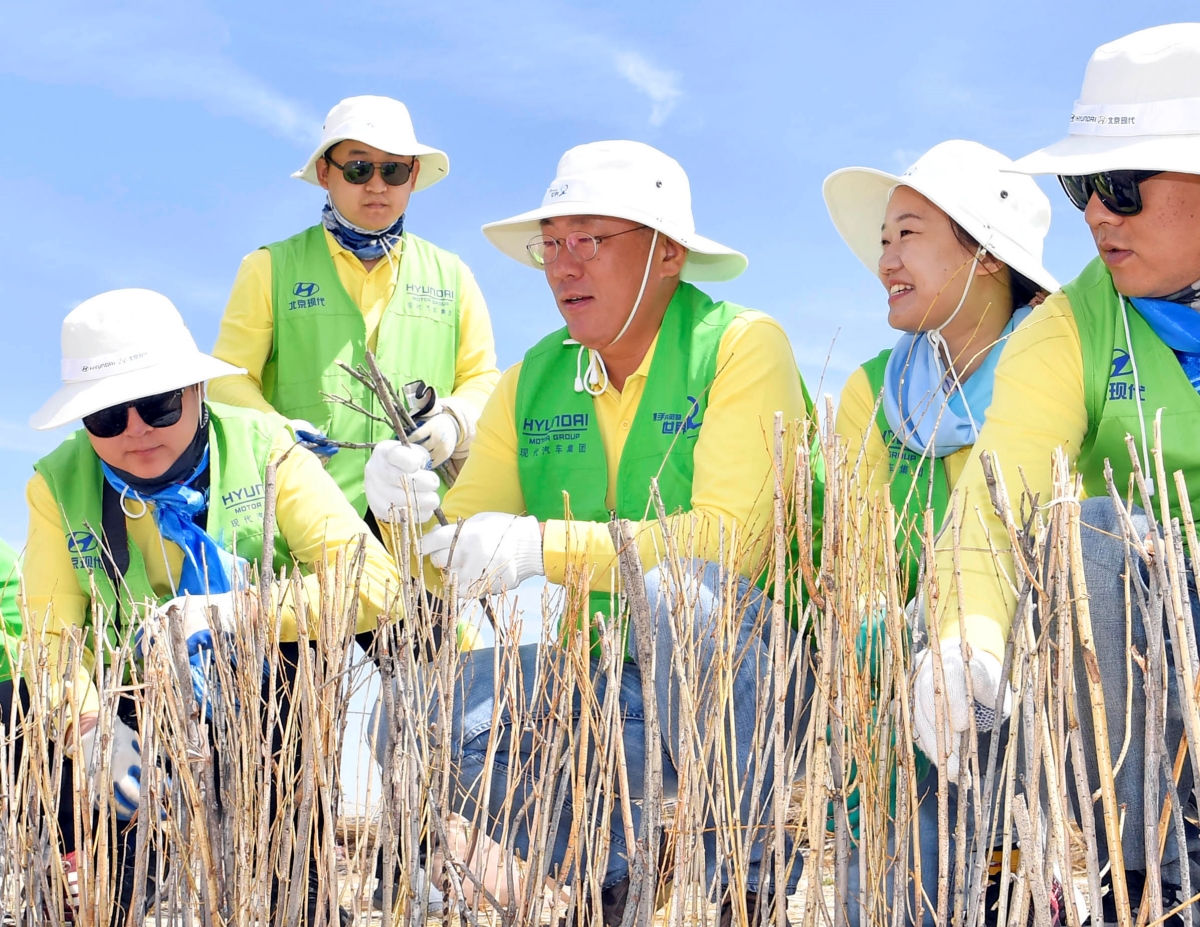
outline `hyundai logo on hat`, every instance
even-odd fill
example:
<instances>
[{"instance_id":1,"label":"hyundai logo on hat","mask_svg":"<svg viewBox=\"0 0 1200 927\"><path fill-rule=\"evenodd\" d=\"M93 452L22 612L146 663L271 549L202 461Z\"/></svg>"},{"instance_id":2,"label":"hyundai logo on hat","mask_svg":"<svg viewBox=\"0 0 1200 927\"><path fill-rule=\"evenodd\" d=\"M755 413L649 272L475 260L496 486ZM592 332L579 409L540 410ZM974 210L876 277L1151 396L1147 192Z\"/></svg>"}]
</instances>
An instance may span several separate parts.
<instances>
[{"instance_id":1,"label":"hyundai logo on hat","mask_svg":"<svg viewBox=\"0 0 1200 927\"><path fill-rule=\"evenodd\" d=\"M307 298L315 295L319 290L319 285L311 282L297 282L293 289L293 295Z\"/></svg>"}]
</instances>

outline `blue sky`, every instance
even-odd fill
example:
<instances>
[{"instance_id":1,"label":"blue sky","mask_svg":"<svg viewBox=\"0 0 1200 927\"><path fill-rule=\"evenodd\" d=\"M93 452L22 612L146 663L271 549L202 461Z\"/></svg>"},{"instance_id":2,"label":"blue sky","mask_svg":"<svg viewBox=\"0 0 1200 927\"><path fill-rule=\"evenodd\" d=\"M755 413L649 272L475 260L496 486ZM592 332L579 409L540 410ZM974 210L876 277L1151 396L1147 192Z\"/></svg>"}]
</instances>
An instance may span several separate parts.
<instances>
[{"instance_id":1,"label":"blue sky","mask_svg":"<svg viewBox=\"0 0 1200 927\"><path fill-rule=\"evenodd\" d=\"M542 279L491 249L479 225L536 206L563 150L581 142L620 137L647 141L679 159L690 175L698 230L749 254L751 266L742 279L710 288L714 295L765 310L784 322L810 388L836 392L853 367L895 339L886 326L882 289L838 239L820 199L820 182L829 171L856 163L899 171L936 142L955 137L975 139L1016 157L1061 136L1093 47L1136 29L1195 17L1194 2L948 3L570 2L439 3L203 2L88 3L0 4L0 96L5 102L0 184L8 219L0 224L0 263L6 333L0 375L0 536L22 546L26 519L23 488L33 462L62 438L30 431L26 419L58 385L60 320L79 301L111 287L142 286L164 291L179 306L203 350L211 347L238 262L246 252L313 224L323 200L319 191L289 177L309 152L327 109L341 97L367 92L394 96L408 103L421 139L450 153L451 177L412 201L406 227L462 255L475 272L491 308L502 367L559 321ZM1055 210L1045 263L1061 280L1072 277L1092 254L1085 226L1053 184L1046 184Z\"/></svg>"}]
</instances>

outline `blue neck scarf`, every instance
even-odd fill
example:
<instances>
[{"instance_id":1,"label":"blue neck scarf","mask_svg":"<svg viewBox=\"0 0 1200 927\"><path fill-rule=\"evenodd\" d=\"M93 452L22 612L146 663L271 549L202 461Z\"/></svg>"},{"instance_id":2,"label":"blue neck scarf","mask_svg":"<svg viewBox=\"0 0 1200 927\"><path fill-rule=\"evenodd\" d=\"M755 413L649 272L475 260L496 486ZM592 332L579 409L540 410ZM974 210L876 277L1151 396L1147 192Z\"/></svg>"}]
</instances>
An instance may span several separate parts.
<instances>
[{"instance_id":1,"label":"blue neck scarf","mask_svg":"<svg viewBox=\"0 0 1200 927\"><path fill-rule=\"evenodd\" d=\"M379 259L392 252L403 250L402 242L404 215L400 216L392 226L382 230L365 230L351 223L341 214L327 197L327 202L322 211L322 224L334 237L340 245L350 251L362 261Z\"/></svg>"},{"instance_id":2,"label":"blue neck scarf","mask_svg":"<svg viewBox=\"0 0 1200 927\"><path fill-rule=\"evenodd\" d=\"M1162 341L1173 350L1193 387L1200 393L1200 312L1188 302L1172 297L1160 298L1133 297L1128 299ZM1192 296L1193 288L1189 288L1183 292Z\"/></svg>"},{"instance_id":3,"label":"blue neck scarf","mask_svg":"<svg viewBox=\"0 0 1200 927\"><path fill-rule=\"evenodd\" d=\"M991 404L995 372L1004 342L1012 332L1032 311L1028 305L1017 309L982 363L963 384L956 385L926 333L903 333L893 349L885 369L883 397L883 409L890 428L907 448L921 455L944 457L974 444L984 423L987 409Z\"/></svg>"},{"instance_id":4,"label":"blue neck scarf","mask_svg":"<svg viewBox=\"0 0 1200 927\"><path fill-rule=\"evenodd\" d=\"M209 452L206 446L199 463L184 481L172 483L154 493L143 493L133 488L106 464L102 462L103 473L108 484L122 496L122 507L128 512L125 499L131 499L143 506L143 514L148 503L152 503L155 522L163 538L176 544L183 552L183 563L176 594L204 595L232 591L234 578L244 579L243 560L224 551L210 535L193 520L208 508L208 492L195 489L190 486L209 465Z\"/></svg>"}]
</instances>

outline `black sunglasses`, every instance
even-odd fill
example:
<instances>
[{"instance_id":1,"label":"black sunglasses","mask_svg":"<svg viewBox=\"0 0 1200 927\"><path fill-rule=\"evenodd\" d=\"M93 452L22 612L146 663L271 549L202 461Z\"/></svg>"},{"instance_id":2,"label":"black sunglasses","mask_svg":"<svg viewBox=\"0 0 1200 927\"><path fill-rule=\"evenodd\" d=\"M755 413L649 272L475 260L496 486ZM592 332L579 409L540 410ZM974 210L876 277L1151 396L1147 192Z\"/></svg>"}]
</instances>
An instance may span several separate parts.
<instances>
[{"instance_id":1,"label":"black sunglasses","mask_svg":"<svg viewBox=\"0 0 1200 927\"><path fill-rule=\"evenodd\" d=\"M182 414L184 389L177 389L105 408L82 418L86 430L97 438L114 438L124 433L128 424L128 411L131 407L136 409L140 418L151 428L162 428L174 425L180 420Z\"/></svg>"},{"instance_id":2,"label":"black sunglasses","mask_svg":"<svg viewBox=\"0 0 1200 927\"><path fill-rule=\"evenodd\" d=\"M325 155L325 160L333 167L341 171L345 180L349 183L359 185L367 183L373 175L377 166L383 179L389 186L399 186L408 182L413 170L413 164L396 161L376 162L361 160L349 160L343 165L334 161L329 155Z\"/></svg>"},{"instance_id":3,"label":"black sunglasses","mask_svg":"<svg viewBox=\"0 0 1200 927\"><path fill-rule=\"evenodd\" d=\"M1162 171L1138 170L1119 170L1086 175L1059 175L1059 180L1071 203L1080 210L1085 210L1093 193L1099 197L1102 204L1112 213L1123 216L1133 216L1139 214L1143 207L1139 184L1143 181L1162 173Z\"/></svg>"}]
</instances>

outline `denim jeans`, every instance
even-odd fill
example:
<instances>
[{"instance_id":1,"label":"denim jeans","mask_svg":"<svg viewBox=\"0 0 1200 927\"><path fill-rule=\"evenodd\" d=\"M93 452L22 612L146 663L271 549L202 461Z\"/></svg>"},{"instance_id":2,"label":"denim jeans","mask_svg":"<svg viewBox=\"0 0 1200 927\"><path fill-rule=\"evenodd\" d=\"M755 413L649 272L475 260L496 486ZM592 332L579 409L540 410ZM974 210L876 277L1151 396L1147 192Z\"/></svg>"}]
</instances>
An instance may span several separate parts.
<instances>
[{"instance_id":1,"label":"denim jeans","mask_svg":"<svg viewBox=\"0 0 1200 927\"><path fill-rule=\"evenodd\" d=\"M1136 591L1132 597L1131 622L1127 632L1125 582L1126 554L1120 517L1109 498L1096 498L1082 502L1082 546L1096 654L1105 697L1108 737L1114 762L1126 737L1126 698L1131 699L1128 751L1115 777L1116 801L1125 807L1122 847L1126 870L1144 870L1147 864L1143 832L1144 807L1146 702L1143 675L1130 650L1146 653L1146 631ZM1173 761L1183 734L1182 708L1174 663L1173 628L1162 627L1166 656L1165 738L1168 763ZM1088 704L1088 682L1077 637L1073 664L1080 701L1079 722L1085 748L1088 783L1093 791L1100 789L1093 720ZM1162 860L1162 882L1177 887L1182 881L1177 840L1173 827L1168 832ZM1200 891L1200 834L1189 824L1187 844L1192 892ZM1097 801L1093 808L1101 866L1107 862L1106 820L1102 802ZM1187 810L1192 792L1191 765L1185 762L1176 798ZM1188 564L1187 588L1194 627L1200 614L1195 577ZM1150 528L1144 512L1134 508L1131 518L1138 534L1144 538ZM1145 564L1134 554L1131 561L1138 574L1131 578L1132 587L1148 582ZM1173 786L1160 776L1159 801ZM1161 807L1154 812L1157 821Z\"/></svg>"},{"instance_id":2,"label":"denim jeans","mask_svg":"<svg viewBox=\"0 0 1200 927\"><path fill-rule=\"evenodd\" d=\"M702 743L710 723L703 710L706 696L702 682L719 677L720 660L731 661L732 699L724 720L725 753L733 759L734 775L745 789L740 824L757 828L747 860L747 885L752 892L759 888L759 869L773 812L773 767L755 769L754 729L770 731L772 712L769 654L769 600L743 578L735 586L742 615L733 654L719 652L715 624L726 585L717 564L696 561L686 575L684 590L676 589L668 570L652 569L645 578L654 629L655 690L660 722L664 785L668 798L677 790L676 760L680 746L681 696L675 661L677 639L690 664L689 677L700 682L699 691L691 690L700 708L696 722ZM506 705L496 714L497 697L513 698L516 693L497 692L496 655L492 649L465 653L450 731L456 811L476 820L479 799L487 787L490 798L485 821L493 839L503 839L505 805L518 810L537 793L544 809L562 800L562 815L557 831L547 839L552 873L566 858L575 808L566 773L551 776L542 767L542 728L555 695L555 658L530 645L519 649L526 724L524 731L511 731L512 717ZM632 818L630 833L640 834L646 752L642 676L646 669L626 661L619 682L618 705L623 724L623 747ZM629 875L626 824L617 801L608 826L611 843L600 888L608 888ZM710 809L704 840L708 880L729 883L728 866L718 866L714 816ZM528 859L531 817L510 812L508 827L518 852ZM609 684L595 657L589 664L597 702L602 704ZM747 786L762 775L757 822L748 820L754 803ZM582 712L580 692L572 692L571 731L576 734ZM681 596L688 603L686 625L669 609ZM787 890L793 890L800 873L797 858ZM794 711L795 700L790 692L784 711ZM637 641L631 630L630 653L637 654ZM581 846L585 868L596 870ZM488 747L494 737L496 749L489 764ZM789 627L787 647L793 646L795 635ZM589 770L595 761L594 748L587 760Z\"/></svg>"},{"instance_id":3,"label":"denim jeans","mask_svg":"<svg viewBox=\"0 0 1200 927\"><path fill-rule=\"evenodd\" d=\"M923 894L921 927L932 927L936 924L939 866L938 795L938 772L935 765L917 785L917 810L915 826L921 861L921 880L919 885L914 881L915 854L910 851L905 865L896 856L896 836L894 826L888 826L888 858L896 860L888 871L883 889L888 897L889 910L900 901L894 896L894 876L900 875L901 881L908 889L906 926L914 924L918 889ZM850 854L847 904L848 924L857 927L862 921L860 901L864 887L868 897L879 887L875 884L862 885L858 845L852 845ZM954 835L958 814L959 789L956 783L949 783L947 798L949 833L947 866L951 882L947 900L948 906L953 906L955 887L953 883L957 844ZM992 736L990 731L979 733L978 754L981 767L987 766ZM1010 735L1006 723L1001 729L998 741L1000 748L997 764L998 771L1003 765L1003 751ZM973 809L968 807L966 817L968 847L975 834ZM906 839L911 847L911 836L905 835ZM990 810L984 820L991 820ZM1000 797L998 788L995 801Z\"/></svg>"}]
</instances>

